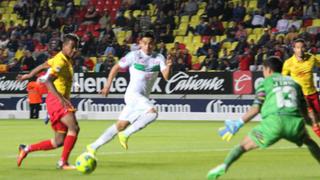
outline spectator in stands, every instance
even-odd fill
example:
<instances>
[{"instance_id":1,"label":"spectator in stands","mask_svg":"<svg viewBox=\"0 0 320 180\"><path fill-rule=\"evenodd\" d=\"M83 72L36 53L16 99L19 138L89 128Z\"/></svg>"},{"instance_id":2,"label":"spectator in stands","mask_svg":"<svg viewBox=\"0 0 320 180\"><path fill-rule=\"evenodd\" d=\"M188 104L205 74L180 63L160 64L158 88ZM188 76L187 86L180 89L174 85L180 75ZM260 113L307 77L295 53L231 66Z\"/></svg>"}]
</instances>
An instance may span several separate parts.
<instances>
[{"instance_id":1,"label":"spectator in stands","mask_svg":"<svg viewBox=\"0 0 320 180\"><path fill-rule=\"evenodd\" d=\"M257 2L257 6L258 8L263 10L264 12L266 10L267 6L268 0L258 0Z\"/></svg>"},{"instance_id":2,"label":"spectator in stands","mask_svg":"<svg viewBox=\"0 0 320 180\"><path fill-rule=\"evenodd\" d=\"M205 31L205 30L209 28L208 26L208 22L206 22L204 18L201 18L199 23L195 28L194 32L192 32L196 35L203 35Z\"/></svg>"},{"instance_id":3,"label":"spectator in stands","mask_svg":"<svg viewBox=\"0 0 320 180\"><path fill-rule=\"evenodd\" d=\"M50 16L49 22L49 26L50 30L53 30L60 29L61 24L60 21L57 16L56 13L52 13Z\"/></svg>"},{"instance_id":4,"label":"spectator in stands","mask_svg":"<svg viewBox=\"0 0 320 180\"><path fill-rule=\"evenodd\" d=\"M2 47L0 47L0 64L8 64L8 60L9 62L8 57L8 50L6 48Z\"/></svg>"},{"instance_id":5,"label":"spectator in stands","mask_svg":"<svg viewBox=\"0 0 320 180\"><path fill-rule=\"evenodd\" d=\"M151 22L151 18L147 13L147 11L143 11L142 14L139 19L140 25L141 30L149 30L149 28L150 28L152 24Z\"/></svg>"},{"instance_id":6,"label":"spectator in stands","mask_svg":"<svg viewBox=\"0 0 320 180\"><path fill-rule=\"evenodd\" d=\"M239 2L241 3L237 2L235 8L233 10L233 15L232 13L233 17L233 21L238 22L242 22L242 21L244 18L246 14L246 8L244 7L244 3L243 1Z\"/></svg>"},{"instance_id":7,"label":"spectator in stands","mask_svg":"<svg viewBox=\"0 0 320 180\"><path fill-rule=\"evenodd\" d=\"M82 49L81 51L84 56L91 56L96 54L97 44L95 38L92 34L91 32L87 32L84 37L83 40L83 44Z\"/></svg>"},{"instance_id":8,"label":"spectator in stands","mask_svg":"<svg viewBox=\"0 0 320 180\"><path fill-rule=\"evenodd\" d=\"M188 0L188 1L183 3L181 7L181 11L180 15L184 15L193 16L198 10L198 5L196 1L194 0Z\"/></svg>"},{"instance_id":9,"label":"spectator in stands","mask_svg":"<svg viewBox=\"0 0 320 180\"><path fill-rule=\"evenodd\" d=\"M227 37L225 37L227 38L220 43L227 42L233 42L237 39L235 39L235 35L237 30L236 24L235 22L231 22L230 21L229 26L226 30L226 32L225 32Z\"/></svg>"},{"instance_id":10,"label":"spectator in stands","mask_svg":"<svg viewBox=\"0 0 320 180\"><path fill-rule=\"evenodd\" d=\"M185 63L183 58L182 57L178 57L177 60L176 58L173 64L172 71L175 72L181 71L184 72L188 70L189 68L188 69Z\"/></svg>"},{"instance_id":11,"label":"spectator in stands","mask_svg":"<svg viewBox=\"0 0 320 180\"><path fill-rule=\"evenodd\" d=\"M87 57L83 58L85 59L83 64L84 68L84 72L92 72L94 69L95 64L93 60L91 59L93 58Z\"/></svg>"},{"instance_id":12,"label":"spectator in stands","mask_svg":"<svg viewBox=\"0 0 320 180\"><path fill-rule=\"evenodd\" d=\"M209 18L209 29L205 29L207 30L202 34L211 36L214 35L223 35L224 31L224 29L223 24L219 21L217 17L213 17Z\"/></svg>"},{"instance_id":13,"label":"spectator in stands","mask_svg":"<svg viewBox=\"0 0 320 180\"><path fill-rule=\"evenodd\" d=\"M270 39L270 35L271 31L267 28L264 28L264 31L262 35L258 41L257 44L258 47L260 47L266 44Z\"/></svg>"},{"instance_id":14,"label":"spectator in stands","mask_svg":"<svg viewBox=\"0 0 320 180\"><path fill-rule=\"evenodd\" d=\"M257 28L260 27L264 27L266 24L266 20L265 16L262 15L261 11L255 11L250 24L249 27Z\"/></svg>"},{"instance_id":15,"label":"spectator in stands","mask_svg":"<svg viewBox=\"0 0 320 180\"><path fill-rule=\"evenodd\" d=\"M98 56L97 58L97 62L95 64L94 68L94 72L103 72L103 68L104 58L103 60L102 56Z\"/></svg>"},{"instance_id":16,"label":"spectator in stands","mask_svg":"<svg viewBox=\"0 0 320 180\"><path fill-rule=\"evenodd\" d=\"M19 60L15 58L12 58L11 62L10 60L8 64L9 72L20 72L21 70L21 64Z\"/></svg>"},{"instance_id":17,"label":"spectator in stands","mask_svg":"<svg viewBox=\"0 0 320 180\"><path fill-rule=\"evenodd\" d=\"M115 34L110 24L108 24L105 29L104 29L101 31L102 37L108 40L109 41L113 41L115 37Z\"/></svg>"},{"instance_id":18,"label":"spectator in stands","mask_svg":"<svg viewBox=\"0 0 320 180\"><path fill-rule=\"evenodd\" d=\"M102 70L102 72L106 72L106 74L108 74L112 68L115 63L115 61L113 57L114 56L107 56L107 58L104 62L101 68Z\"/></svg>"},{"instance_id":19,"label":"spectator in stands","mask_svg":"<svg viewBox=\"0 0 320 180\"><path fill-rule=\"evenodd\" d=\"M0 21L0 34L6 34L7 32L6 31L6 27L4 22L2 21Z\"/></svg>"},{"instance_id":20,"label":"spectator in stands","mask_svg":"<svg viewBox=\"0 0 320 180\"><path fill-rule=\"evenodd\" d=\"M218 70L230 70L230 66L231 56L227 49L225 47L222 51L223 54L222 55L218 60L219 64L218 66Z\"/></svg>"},{"instance_id":21,"label":"spectator in stands","mask_svg":"<svg viewBox=\"0 0 320 180\"><path fill-rule=\"evenodd\" d=\"M306 8L304 8L303 14L303 18L306 19L315 19L319 17L319 4L314 2L315 1L308 1Z\"/></svg>"},{"instance_id":22,"label":"spectator in stands","mask_svg":"<svg viewBox=\"0 0 320 180\"><path fill-rule=\"evenodd\" d=\"M299 37L297 36L299 35L295 26L291 26L288 31L287 35L286 36L286 40L287 38L289 42L292 42Z\"/></svg>"},{"instance_id":23,"label":"spectator in stands","mask_svg":"<svg viewBox=\"0 0 320 180\"><path fill-rule=\"evenodd\" d=\"M239 41L242 40L246 39L247 37L247 33L246 29L245 29L243 24L241 23L239 23L237 27L237 30L235 34L235 39Z\"/></svg>"},{"instance_id":24,"label":"spectator in stands","mask_svg":"<svg viewBox=\"0 0 320 180\"><path fill-rule=\"evenodd\" d=\"M238 57L239 65L239 70L244 71L249 71L250 64L251 66L253 63L253 57L250 53L250 50L248 49L246 49L243 55L239 55Z\"/></svg>"},{"instance_id":25,"label":"spectator in stands","mask_svg":"<svg viewBox=\"0 0 320 180\"><path fill-rule=\"evenodd\" d=\"M120 11L118 14L118 16L115 21L115 25L120 28L126 28L128 24L128 20L124 15L124 13Z\"/></svg>"},{"instance_id":26,"label":"spectator in stands","mask_svg":"<svg viewBox=\"0 0 320 180\"><path fill-rule=\"evenodd\" d=\"M73 21L72 17L68 17L66 20L64 25L62 26L61 31L63 33L62 36L66 34L72 33L76 30L76 26L74 22Z\"/></svg>"},{"instance_id":27,"label":"spectator in stands","mask_svg":"<svg viewBox=\"0 0 320 180\"><path fill-rule=\"evenodd\" d=\"M46 31L49 26L50 18L50 13L49 15L47 11L42 11L42 13L40 17L39 17L37 22L36 29L40 31Z\"/></svg>"},{"instance_id":28,"label":"spectator in stands","mask_svg":"<svg viewBox=\"0 0 320 180\"><path fill-rule=\"evenodd\" d=\"M9 42L9 39L6 34L1 34L0 39L0 48L6 48Z\"/></svg>"},{"instance_id":29,"label":"spectator in stands","mask_svg":"<svg viewBox=\"0 0 320 180\"><path fill-rule=\"evenodd\" d=\"M30 71L36 66L36 62L32 55L32 54L30 50L26 50L24 53L24 57L23 55L21 62L22 60L22 70L25 71Z\"/></svg>"},{"instance_id":30,"label":"spectator in stands","mask_svg":"<svg viewBox=\"0 0 320 180\"><path fill-rule=\"evenodd\" d=\"M162 40L159 45L157 47L156 51L161 54L165 57L167 57L167 50L166 45Z\"/></svg>"},{"instance_id":31,"label":"spectator in stands","mask_svg":"<svg viewBox=\"0 0 320 180\"><path fill-rule=\"evenodd\" d=\"M133 11L130 11L129 14L129 16L127 20L127 25L126 25L130 31L131 30L133 29L135 24L138 22L137 18L133 15Z\"/></svg>"},{"instance_id":32,"label":"spectator in stands","mask_svg":"<svg viewBox=\"0 0 320 180\"><path fill-rule=\"evenodd\" d=\"M183 60L185 65L186 65L187 70L191 70L192 68L192 57L188 50L189 49L183 49L180 54L180 56Z\"/></svg>"},{"instance_id":33,"label":"spectator in stands","mask_svg":"<svg viewBox=\"0 0 320 180\"><path fill-rule=\"evenodd\" d=\"M287 15L283 15L282 18L277 21L277 23L276 28L278 33L287 33L288 31L289 25L289 21L287 17Z\"/></svg>"},{"instance_id":34,"label":"spectator in stands","mask_svg":"<svg viewBox=\"0 0 320 180\"><path fill-rule=\"evenodd\" d=\"M8 43L6 47L8 48L9 53L10 53L14 54L17 50L19 45L18 40L16 35L11 35Z\"/></svg>"},{"instance_id":35,"label":"spectator in stands","mask_svg":"<svg viewBox=\"0 0 320 180\"><path fill-rule=\"evenodd\" d=\"M28 50L32 52L34 51L35 46L35 42L33 38L32 34L27 34L25 40L24 39L23 44L26 46L26 50Z\"/></svg>"},{"instance_id":36,"label":"spectator in stands","mask_svg":"<svg viewBox=\"0 0 320 180\"><path fill-rule=\"evenodd\" d=\"M103 12L103 13L100 19L99 20L100 27L101 29L105 29L107 25L112 23L111 21L111 17L109 15L108 11L106 10L104 11Z\"/></svg>"},{"instance_id":37,"label":"spectator in stands","mask_svg":"<svg viewBox=\"0 0 320 180\"><path fill-rule=\"evenodd\" d=\"M209 18L212 17L217 17L217 18L223 14L223 4L213 1L209 1L207 6L206 9L206 13Z\"/></svg>"},{"instance_id":38,"label":"spectator in stands","mask_svg":"<svg viewBox=\"0 0 320 180\"><path fill-rule=\"evenodd\" d=\"M208 53L207 53L206 57L201 64L201 69L202 71L215 70L218 68L218 58L214 51L212 50L214 49L208 49Z\"/></svg>"},{"instance_id":39,"label":"spectator in stands","mask_svg":"<svg viewBox=\"0 0 320 180\"><path fill-rule=\"evenodd\" d=\"M59 11L57 12L58 16L58 17L65 18L66 18L73 14L74 9L74 5L73 0L64 0L63 3L62 7L64 7ZM88 14L87 18L91 19L89 18L93 17L95 16L90 16L94 14ZM92 20L96 23L96 19Z\"/></svg>"},{"instance_id":40,"label":"spectator in stands","mask_svg":"<svg viewBox=\"0 0 320 180\"><path fill-rule=\"evenodd\" d=\"M109 42L104 52L104 55L107 56L114 56L116 53L115 49L113 45L115 44L111 41L112 42Z\"/></svg>"},{"instance_id":41,"label":"spectator in stands","mask_svg":"<svg viewBox=\"0 0 320 180\"><path fill-rule=\"evenodd\" d=\"M223 11L222 21L231 21L231 20L233 16L232 17L234 6L233 2L229 2L227 5L227 6Z\"/></svg>"},{"instance_id":42,"label":"spectator in stands","mask_svg":"<svg viewBox=\"0 0 320 180\"><path fill-rule=\"evenodd\" d=\"M87 11L84 17L82 25L83 24L94 24L98 23L100 17L99 16L99 15L94 6L90 6Z\"/></svg>"}]
</instances>

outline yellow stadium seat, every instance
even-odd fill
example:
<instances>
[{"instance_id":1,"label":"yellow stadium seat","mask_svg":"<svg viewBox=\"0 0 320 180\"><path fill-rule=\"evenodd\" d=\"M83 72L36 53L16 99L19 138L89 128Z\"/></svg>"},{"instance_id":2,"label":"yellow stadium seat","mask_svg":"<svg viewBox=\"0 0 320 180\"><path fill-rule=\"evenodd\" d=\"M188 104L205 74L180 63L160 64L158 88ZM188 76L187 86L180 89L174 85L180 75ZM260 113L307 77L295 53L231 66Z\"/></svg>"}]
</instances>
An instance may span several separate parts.
<instances>
[{"instance_id":1,"label":"yellow stadium seat","mask_svg":"<svg viewBox=\"0 0 320 180\"><path fill-rule=\"evenodd\" d=\"M184 44L189 45L187 44L191 44L192 46L193 35L187 35L189 36L184 36L183 40Z\"/></svg>"},{"instance_id":2,"label":"yellow stadium seat","mask_svg":"<svg viewBox=\"0 0 320 180\"><path fill-rule=\"evenodd\" d=\"M174 43L166 43L166 47L168 51L174 47Z\"/></svg>"},{"instance_id":3,"label":"yellow stadium seat","mask_svg":"<svg viewBox=\"0 0 320 180\"><path fill-rule=\"evenodd\" d=\"M250 2L249 0L248 8L257 9L257 1L255 0L251 0Z\"/></svg>"},{"instance_id":4,"label":"yellow stadium seat","mask_svg":"<svg viewBox=\"0 0 320 180\"><path fill-rule=\"evenodd\" d=\"M4 22L9 21L10 21L10 14L3 14L2 17L2 21L6 21Z\"/></svg>"},{"instance_id":5,"label":"yellow stadium seat","mask_svg":"<svg viewBox=\"0 0 320 180\"><path fill-rule=\"evenodd\" d=\"M254 34L258 35L263 34L264 31L263 28L254 28L253 30L253 34Z\"/></svg>"},{"instance_id":6,"label":"yellow stadium seat","mask_svg":"<svg viewBox=\"0 0 320 180\"><path fill-rule=\"evenodd\" d=\"M129 29L127 32L126 30L126 37L125 35L126 38L131 37L132 33L131 29L130 31Z\"/></svg>"},{"instance_id":7,"label":"yellow stadium seat","mask_svg":"<svg viewBox=\"0 0 320 180\"><path fill-rule=\"evenodd\" d=\"M201 43L201 36L199 35L195 35L197 36L193 36L193 41L192 42L196 44L197 43Z\"/></svg>"},{"instance_id":8,"label":"yellow stadium seat","mask_svg":"<svg viewBox=\"0 0 320 180\"><path fill-rule=\"evenodd\" d=\"M179 16L174 16L175 24L179 24Z\"/></svg>"},{"instance_id":9,"label":"yellow stadium seat","mask_svg":"<svg viewBox=\"0 0 320 180\"><path fill-rule=\"evenodd\" d=\"M80 6L81 4L81 0L74 0L74 5L76 6Z\"/></svg>"},{"instance_id":10,"label":"yellow stadium seat","mask_svg":"<svg viewBox=\"0 0 320 180\"><path fill-rule=\"evenodd\" d=\"M10 1L8 5L10 7L14 7L17 2L15 1Z\"/></svg>"},{"instance_id":11,"label":"yellow stadium seat","mask_svg":"<svg viewBox=\"0 0 320 180\"><path fill-rule=\"evenodd\" d=\"M205 60L206 56L199 56L198 59L199 63L201 63Z\"/></svg>"},{"instance_id":12,"label":"yellow stadium seat","mask_svg":"<svg viewBox=\"0 0 320 180\"><path fill-rule=\"evenodd\" d=\"M265 13L265 18L271 19L272 15L271 13L267 13L266 15Z\"/></svg>"},{"instance_id":13,"label":"yellow stadium seat","mask_svg":"<svg viewBox=\"0 0 320 180\"><path fill-rule=\"evenodd\" d=\"M200 20L200 16L198 15L194 15L193 17L192 15L190 22L194 22L199 24Z\"/></svg>"},{"instance_id":14,"label":"yellow stadium seat","mask_svg":"<svg viewBox=\"0 0 320 180\"><path fill-rule=\"evenodd\" d=\"M126 10L124 13L124 15L126 18L130 18L129 17L130 10Z\"/></svg>"},{"instance_id":15,"label":"yellow stadium seat","mask_svg":"<svg viewBox=\"0 0 320 180\"><path fill-rule=\"evenodd\" d=\"M207 3L205 2L201 2L199 5L199 9L206 9Z\"/></svg>"},{"instance_id":16,"label":"yellow stadium seat","mask_svg":"<svg viewBox=\"0 0 320 180\"><path fill-rule=\"evenodd\" d=\"M135 17L139 17L137 16L141 15L142 11L141 13L141 10L134 10L133 12L133 16Z\"/></svg>"},{"instance_id":17,"label":"yellow stadium seat","mask_svg":"<svg viewBox=\"0 0 320 180\"><path fill-rule=\"evenodd\" d=\"M126 31L118 31L116 34L117 38L125 38L126 36Z\"/></svg>"},{"instance_id":18,"label":"yellow stadium seat","mask_svg":"<svg viewBox=\"0 0 320 180\"><path fill-rule=\"evenodd\" d=\"M223 43L221 48L224 49L222 48L230 49L232 45L231 42L225 42Z\"/></svg>"},{"instance_id":19,"label":"yellow stadium seat","mask_svg":"<svg viewBox=\"0 0 320 180\"><path fill-rule=\"evenodd\" d=\"M251 34L252 34L253 30L252 28L246 28L246 31L248 35Z\"/></svg>"},{"instance_id":20,"label":"yellow stadium seat","mask_svg":"<svg viewBox=\"0 0 320 180\"><path fill-rule=\"evenodd\" d=\"M205 13L205 9L200 9L197 11L197 15L201 16L201 15Z\"/></svg>"},{"instance_id":21,"label":"yellow stadium seat","mask_svg":"<svg viewBox=\"0 0 320 180\"><path fill-rule=\"evenodd\" d=\"M312 26L319 27L320 25L320 19L313 19Z\"/></svg>"},{"instance_id":22,"label":"yellow stadium seat","mask_svg":"<svg viewBox=\"0 0 320 180\"><path fill-rule=\"evenodd\" d=\"M176 36L174 42L176 42L183 43L184 41L184 37L182 36Z\"/></svg>"},{"instance_id":23,"label":"yellow stadium seat","mask_svg":"<svg viewBox=\"0 0 320 180\"><path fill-rule=\"evenodd\" d=\"M236 41L232 43L231 48L230 50L234 50L237 46L238 45L238 41Z\"/></svg>"},{"instance_id":24,"label":"yellow stadium seat","mask_svg":"<svg viewBox=\"0 0 320 180\"><path fill-rule=\"evenodd\" d=\"M254 42L257 42L257 38L256 34L250 34L247 39L247 42L251 42L249 41L254 40Z\"/></svg>"},{"instance_id":25,"label":"yellow stadium seat","mask_svg":"<svg viewBox=\"0 0 320 180\"><path fill-rule=\"evenodd\" d=\"M182 16L180 20L180 23L188 23L189 21L189 16Z\"/></svg>"},{"instance_id":26,"label":"yellow stadium seat","mask_svg":"<svg viewBox=\"0 0 320 180\"><path fill-rule=\"evenodd\" d=\"M151 16L151 22L154 23L155 22L157 17L155 16Z\"/></svg>"},{"instance_id":27,"label":"yellow stadium seat","mask_svg":"<svg viewBox=\"0 0 320 180\"><path fill-rule=\"evenodd\" d=\"M223 26L224 28L228 28L229 22L227 21L222 21Z\"/></svg>"},{"instance_id":28,"label":"yellow stadium seat","mask_svg":"<svg viewBox=\"0 0 320 180\"><path fill-rule=\"evenodd\" d=\"M186 23L181 23L178 30L176 35L184 36L186 33L188 26L188 24Z\"/></svg>"},{"instance_id":29,"label":"yellow stadium seat","mask_svg":"<svg viewBox=\"0 0 320 180\"><path fill-rule=\"evenodd\" d=\"M5 7L5 9L8 5L8 1L1 1L0 4L1 7Z\"/></svg>"}]
</instances>

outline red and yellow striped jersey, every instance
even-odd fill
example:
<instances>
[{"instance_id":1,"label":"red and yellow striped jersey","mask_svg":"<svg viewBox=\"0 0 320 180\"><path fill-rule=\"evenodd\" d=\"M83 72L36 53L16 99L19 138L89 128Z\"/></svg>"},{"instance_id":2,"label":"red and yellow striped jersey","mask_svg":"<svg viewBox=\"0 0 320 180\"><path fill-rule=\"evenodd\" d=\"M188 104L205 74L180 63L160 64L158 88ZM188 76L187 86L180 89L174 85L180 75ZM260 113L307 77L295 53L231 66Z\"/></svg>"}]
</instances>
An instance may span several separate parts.
<instances>
[{"instance_id":1,"label":"red and yellow striped jersey","mask_svg":"<svg viewBox=\"0 0 320 180\"><path fill-rule=\"evenodd\" d=\"M290 75L302 88L304 95L310 95L316 93L316 88L314 84L313 75L313 68L316 66L320 66L320 61L317 57L310 54L306 54L303 60L301 61L298 60L295 55L285 61L283 67L282 74L285 75Z\"/></svg>"},{"instance_id":2,"label":"red and yellow striped jersey","mask_svg":"<svg viewBox=\"0 0 320 180\"><path fill-rule=\"evenodd\" d=\"M71 91L73 78L73 71L72 60L67 58L62 52L60 52L52 58L48 60L48 64L49 64L51 69L50 74L51 75L53 75L58 78L54 81L54 85L58 92L62 94L65 98L69 99Z\"/></svg>"}]
</instances>

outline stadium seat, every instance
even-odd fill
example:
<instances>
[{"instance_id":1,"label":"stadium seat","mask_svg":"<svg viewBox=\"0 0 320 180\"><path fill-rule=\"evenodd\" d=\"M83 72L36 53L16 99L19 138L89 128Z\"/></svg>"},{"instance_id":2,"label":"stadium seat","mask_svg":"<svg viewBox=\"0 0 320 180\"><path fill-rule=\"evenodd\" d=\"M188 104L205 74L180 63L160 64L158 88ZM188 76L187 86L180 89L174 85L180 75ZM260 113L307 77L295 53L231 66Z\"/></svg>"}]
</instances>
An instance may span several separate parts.
<instances>
[{"instance_id":1,"label":"stadium seat","mask_svg":"<svg viewBox=\"0 0 320 180\"><path fill-rule=\"evenodd\" d=\"M253 29L251 28L246 28L246 31L248 35L252 34L253 33Z\"/></svg>"},{"instance_id":2,"label":"stadium seat","mask_svg":"<svg viewBox=\"0 0 320 180\"><path fill-rule=\"evenodd\" d=\"M221 47L222 49L226 48L227 49L231 49L232 44L230 43L232 42L224 42Z\"/></svg>"},{"instance_id":3,"label":"stadium seat","mask_svg":"<svg viewBox=\"0 0 320 180\"><path fill-rule=\"evenodd\" d=\"M182 16L180 20L180 23L188 23L189 21L189 16Z\"/></svg>"},{"instance_id":4,"label":"stadium seat","mask_svg":"<svg viewBox=\"0 0 320 180\"><path fill-rule=\"evenodd\" d=\"M201 16L201 15L205 13L205 9L200 9L197 11L197 15Z\"/></svg>"},{"instance_id":5,"label":"stadium seat","mask_svg":"<svg viewBox=\"0 0 320 180\"><path fill-rule=\"evenodd\" d=\"M195 15L191 17L190 23L193 22L199 24L200 20L200 16L199 15Z\"/></svg>"},{"instance_id":6,"label":"stadium seat","mask_svg":"<svg viewBox=\"0 0 320 180\"><path fill-rule=\"evenodd\" d=\"M320 19L313 19L312 26L316 27L320 27Z\"/></svg>"},{"instance_id":7,"label":"stadium seat","mask_svg":"<svg viewBox=\"0 0 320 180\"><path fill-rule=\"evenodd\" d=\"M199 56L198 58L198 62L201 63L205 60L206 56Z\"/></svg>"},{"instance_id":8,"label":"stadium seat","mask_svg":"<svg viewBox=\"0 0 320 180\"><path fill-rule=\"evenodd\" d=\"M190 43L192 46L193 35L191 34L187 35L189 36L184 36L183 41L185 45L186 43L187 47Z\"/></svg>"},{"instance_id":9,"label":"stadium seat","mask_svg":"<svg viewBox=\"0 0 320 180\"><path fill-rule=\"evenodd\" d=\"M258 35L264 34L262 33L264 32L263 28L254 28L253 30L253 34Z\"/></svg>"},{"instance_id":10,"label":"stadium seat","mask_svg":"<svg viewBox=\"0 0 320 180\"><path fill-rule=\"evenodd\" d=\"M254 40L255 44L257 42L257 38L256 34L250 34L247 38L247 42L251 42L249 41Z\"/></svg>"},{"instance_id":11,"label":"stadium seat","mask_svg":"<svg viewBox=\"0 0 320 180\"><path fill-rule=\"evenodd\" d=\"M138 16L142 14L141 10L134 10L133 12L133 16L137 18Z\"/></svg>"},{"instance_id":12,"label":"stadium seat","mask_svg":"<svg viewBox=\"0 0 320 180\"><path fill-rule=\"evenodd\" d=\"M80 6L81 4L81 0L74 0L74 5L76 6Z\"/></svg>"},{"instance_id":13,"label":"stadium seat","mask_svg":"<svg viewBox=\"0 0 320 180\"><path fill-rule=\"evenodd\" d=\"M184 37L182 36L176 36L174 42L176 42L183 43L184 41Z\"/></svg>"}]
</instances>

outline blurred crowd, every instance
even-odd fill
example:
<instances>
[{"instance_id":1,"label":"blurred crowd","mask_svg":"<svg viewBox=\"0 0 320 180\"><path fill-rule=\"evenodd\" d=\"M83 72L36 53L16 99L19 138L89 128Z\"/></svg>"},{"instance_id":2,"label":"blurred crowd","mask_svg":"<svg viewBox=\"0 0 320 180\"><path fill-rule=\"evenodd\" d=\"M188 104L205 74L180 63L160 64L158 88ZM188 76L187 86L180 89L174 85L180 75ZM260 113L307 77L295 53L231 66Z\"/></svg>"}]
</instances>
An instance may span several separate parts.
<instances>
[{"instance_id":1,"label":"blurred crowd","mask_svg":"<svg viewBox=\"0 0 320 180\"><path fill-rule=\"evenodd\" d=\"M201 0L124 0L120 1L100 0L17 0L14 5L12 14L16 15L22 21L10 20L1 11L2 19L0 23L0 65L5 65L8 72L30 71L37 65L42 63L59 51L61 46L61 38L68 33L76 33L81 39L80 51L75 57L74 66L75 72L108 72L114 64L129 51L139 49L138 43L140 31L153 30L156 40L156 50L166 56L170 54L174 59L174 71L223 71L246 70L257 71L261 70L261 65L266 56L273 55L286 59L292 55L291 45L293 40L299 37L306 39L308 51L316 56L320 51L320 23L319 10L320 0ZM197 38L201 39L196 42Z\"/></svg>"}]
</instances>

